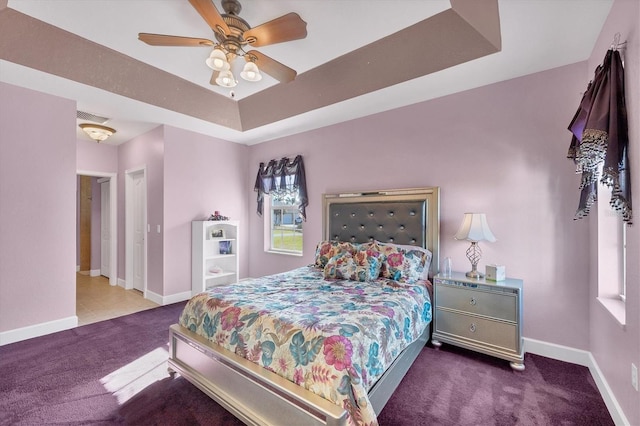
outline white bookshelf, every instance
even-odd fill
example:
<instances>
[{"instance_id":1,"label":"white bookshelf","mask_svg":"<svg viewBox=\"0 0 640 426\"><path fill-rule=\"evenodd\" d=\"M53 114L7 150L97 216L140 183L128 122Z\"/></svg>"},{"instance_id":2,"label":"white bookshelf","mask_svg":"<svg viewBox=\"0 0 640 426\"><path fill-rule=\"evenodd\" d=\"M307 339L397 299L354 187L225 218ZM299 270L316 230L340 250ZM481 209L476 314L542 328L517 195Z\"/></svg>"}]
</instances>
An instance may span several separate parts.
<instances>
[{"instance_id":1,"label":"white bookshelf","mask_svg":"<svg viewBox=\"0 0 640 426\"><path fill-rule=\"evenodd\" d=\"M238 237L239 225L238 221L192 221L192 295L202 292L210 287L234 283L238 282L239 261L238 256Z\"/></svg>"}]
</instances>

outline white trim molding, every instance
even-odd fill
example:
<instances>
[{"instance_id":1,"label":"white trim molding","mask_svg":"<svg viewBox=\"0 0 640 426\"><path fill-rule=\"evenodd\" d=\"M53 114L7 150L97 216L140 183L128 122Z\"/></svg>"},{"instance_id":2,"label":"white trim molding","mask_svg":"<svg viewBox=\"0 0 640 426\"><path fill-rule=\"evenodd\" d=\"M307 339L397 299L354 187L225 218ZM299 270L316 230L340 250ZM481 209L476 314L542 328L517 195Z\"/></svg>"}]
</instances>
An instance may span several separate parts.
<instances>
[{"instance_id":1,"label":"white trim molding","mask_svg":"<svg viewBox=\"0 0 640 426\"><path fill-rule=\"evenodd\" d=\"M0 332L0 346L9 344L61 331L77 327L78 325L78 317L74 315L69 317L33 325L3 332Z\"/></svg>"},{"instance_id":2,"label":"white trim molding","mask_svg":"<svg viewBox=\"0 0 640 426\"><path fill-rule=\"evenodd\" d=\"M528 338L524 338L524 352L530 353L546 357L587 367L588 368L602 398L613 420L616 425L628 425L630 424L617 400L595 360L591 353L587 351Z\"/></svg>"},{"instance_id":3,"label":"white trim molding","mask_svg":"<svg viewBox=\"0 0 640 426\"><path fill-rule=\"evenodd\" d=\"M149 290L144 293L145 298L150 300L153 302L163 306L184 301L189 300L192 296L190 291L164 296L160 295Z\"/></svg>"}]
</instances>

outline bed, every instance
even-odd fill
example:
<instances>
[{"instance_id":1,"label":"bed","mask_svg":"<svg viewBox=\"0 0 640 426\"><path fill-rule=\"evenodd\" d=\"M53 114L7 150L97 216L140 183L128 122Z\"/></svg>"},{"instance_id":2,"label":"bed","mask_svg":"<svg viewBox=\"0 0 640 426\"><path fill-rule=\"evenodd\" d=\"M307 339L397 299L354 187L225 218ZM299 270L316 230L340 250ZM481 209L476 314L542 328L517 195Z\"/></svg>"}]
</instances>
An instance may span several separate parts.
<instances>
[{"instance_id":1,"label":"bed","mask_svg":"<svg viewBox=\"0 0 640 426\"><path fill-rule=\"evenodd\" d=\"M375 424L377 416L429 338L431 314L427 279L437 271L439 249L439 189L431 188L323 195L323 232L325 240L318 244L314 264L280 274L241 282L235 285L212 288L189 301L177 324L171 325L169 370L178 373L219 403L246 424L316 424L320 425ZM381 261L383 251L389 260L398 252L405 254L399 265ZM423 260L430 266L425 271L409 269L407 265L419 265ZM303 315L292 321L290 315Z\"/></svg>"}]
</instances>

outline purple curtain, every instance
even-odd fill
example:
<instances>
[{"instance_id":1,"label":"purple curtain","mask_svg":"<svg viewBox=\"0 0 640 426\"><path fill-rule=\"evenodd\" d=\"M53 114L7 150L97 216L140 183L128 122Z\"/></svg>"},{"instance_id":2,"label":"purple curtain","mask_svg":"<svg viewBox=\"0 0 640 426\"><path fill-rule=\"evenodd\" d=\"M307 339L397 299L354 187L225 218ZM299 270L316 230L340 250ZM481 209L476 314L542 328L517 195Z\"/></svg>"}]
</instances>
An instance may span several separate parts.
<instances>
[{"instance_id":1,"label":"purple curtain","mask_svg":"<svg viewBox=\"0 0 640 426\"><path fill-rule=\"evenodd\" d=\"M303 160L301 155L297 155L292 162L286 157L279 160L271 160L267 165L260 163L255 183L254 190L258 193L257 198L257 213L262 217L264 202L264 195L271 195L276 200L295 200L302 218L306 221L306 209L308 202L305 173Z\"/></svg>"},{"instance_id":2,"label":"purple curtain","mask_svg":"<svg viewBox=\"0 0 640 426\"><path fill-rule=\"evenodd\" d=\"M596 68L594 78L589 84L578 109L568 128L573 134L567 157L572 158L576 165L576 172L582 175L580 187L581 193L578 207L575 218L579 219L587 216L592 205L597 199L597 180L612 189L610 205L621 214L625 223L632 224L632 211L630 177L628 154L628 129L624 85L624 71L621 58L617 49L612 49L607 52L603 63Z\"/></svg>"}]
</instances>

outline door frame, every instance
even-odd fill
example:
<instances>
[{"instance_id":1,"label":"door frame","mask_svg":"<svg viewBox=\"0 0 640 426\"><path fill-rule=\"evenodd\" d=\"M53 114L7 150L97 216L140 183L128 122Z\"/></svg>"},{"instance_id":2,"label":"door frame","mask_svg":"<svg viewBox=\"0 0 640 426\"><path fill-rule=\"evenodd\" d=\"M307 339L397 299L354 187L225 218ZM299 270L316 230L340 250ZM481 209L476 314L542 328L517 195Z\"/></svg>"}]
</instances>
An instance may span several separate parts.
<instances>
[{"instance_id":1,"label":"door frame","mask_svg":"<svg viewBox=\"0 0 640 426\"><path fill-rule=\"evenodd\" d=\"M110 204L110 257L111 259L109 271L109 283L112 287L117 285L117 202L117 173L109 173L84 170L77 170L75 174L101 178L109 178Z\"/></svg>"},{"instance_id":2,"label":"door frame","mask_svg":"<svg viewBox=\"0 0 640 426\"><path fill-rule=\"evenodd\" d=\"M133 248L134 242L133 217L134 213L133 204L133 175L142 174L144 188L143 213L143 227L145 234L143 249L143 263L142 267L144 272L143 287L143 297L147 299L147 277L148 279L147 262L148 226L147 219L147 179L146 165L125 170L125 268L126 273L125 285L125 289L134 289L133 267L134 259L134 252Z\"/></svg>"},{"instance_id":3,"label":"door frame","mask_svg":"<svg viewBox=\"0 0 640 426\"><path fill-rule=\"evenodd\" d=\"M110 187L109 178L99 178L97 181L100 186L101 198L101 221L100 234L101 243L100 274L106 277L106 273L110 274L111 257L110 250L102 250L103 228L105 213L109 218L109 223L111 210L110 205L111 198L110 193ZM109 267L104 271L103 270L104 260L107 256L109 261L108 263ZM111 234L110 223L108 224L109 230L108 229L109 238L109 245L111 240ZM107 192L108 198L106 201L104 198L105 192ZM105 204L108 208L105 212ZM107 184L106 188L102 187Z\"/></svg>"}]
</instances>

